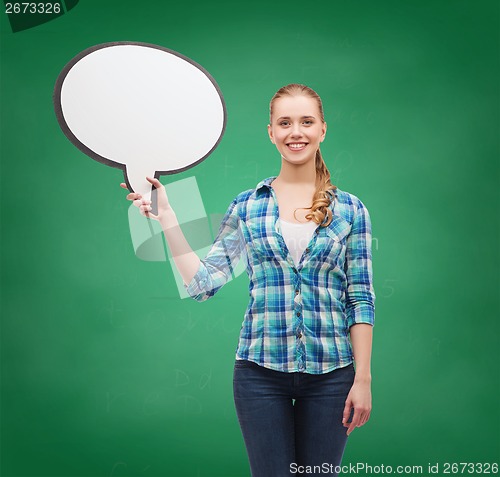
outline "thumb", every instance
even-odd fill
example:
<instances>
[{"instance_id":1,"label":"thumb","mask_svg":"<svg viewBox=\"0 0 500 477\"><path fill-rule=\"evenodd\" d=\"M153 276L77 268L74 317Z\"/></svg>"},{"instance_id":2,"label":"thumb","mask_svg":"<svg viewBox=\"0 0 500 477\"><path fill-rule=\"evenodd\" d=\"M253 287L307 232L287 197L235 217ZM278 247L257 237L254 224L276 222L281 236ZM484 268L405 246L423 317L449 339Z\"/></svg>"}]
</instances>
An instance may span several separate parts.
<instances>
[{"instance_id":1,"label":"thumb","mask_svg":"<svg viewBox=\"0 0 500 477\"><path fill-rule=\"evenodd\" d=\"M156 189L163 187L163 184L157 179L152 177L146 176L146 179L155 186Z\"/></svg>"},{"instance_id":2,"label":"thumb","mask_svg":"<svg viewBox=\"0 0 500 477\"><path fill-rule=\"evenodd\" d=\"M352 406L352 401L349 399L347 399L345 405L343 413L343 417L342 422L344 424L346 423L350 415Z\"/></svg>"}]
</instances>

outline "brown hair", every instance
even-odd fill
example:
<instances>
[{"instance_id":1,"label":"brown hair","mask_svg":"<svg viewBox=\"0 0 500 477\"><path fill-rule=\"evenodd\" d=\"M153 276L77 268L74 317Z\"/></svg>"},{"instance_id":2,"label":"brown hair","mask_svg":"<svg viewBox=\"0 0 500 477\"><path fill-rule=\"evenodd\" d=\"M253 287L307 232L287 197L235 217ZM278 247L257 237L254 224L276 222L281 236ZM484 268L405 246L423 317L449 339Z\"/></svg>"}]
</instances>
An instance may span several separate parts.
<instances>
[{"instance_id":1,"label":"brown hair","mask_svg":"<svg viewBox=\"0 0 500 477\"><path fill-rule=\"evenodd\" d=\"M312 206L304 209L311 209L311 212L306 215L306 218L326 227L330 224L332 217L331 211L328 207L337 187L330 182L330 173L323 159L320 149L318 148L315 159L316 175L316 190L313 197ZM321 100L318 94L311 88L302 84L293 83L282 87L275 94L272 98L270 104L270 125L274 102L278 99L286 95L295 96L300 94L311 97L317 101L320 114L320 119L324 124L324 114Z\"/></svg>"}]
</instances>

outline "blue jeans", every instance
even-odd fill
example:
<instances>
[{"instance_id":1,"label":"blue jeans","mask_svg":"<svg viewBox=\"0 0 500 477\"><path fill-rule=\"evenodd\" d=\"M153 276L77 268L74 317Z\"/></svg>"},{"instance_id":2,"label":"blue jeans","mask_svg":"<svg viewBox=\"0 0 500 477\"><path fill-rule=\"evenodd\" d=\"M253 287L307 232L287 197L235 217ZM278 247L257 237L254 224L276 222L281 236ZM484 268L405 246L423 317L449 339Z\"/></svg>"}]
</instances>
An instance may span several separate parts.
<instances>
[{"instance_id":1,"label":"blue jeans","mask_svg":"<svg viewBox=\"0 0 500 477\"><path fill-rule=\"evenodd\" d=\"M296 372L288 373L268 369L248 360L235 360L233 379L234 402L249 460L252 477L264 477L307 476L307 468L298 466L320 466L316 472L308 475L336 476L335 467L340 465L348 437L342 421L345 402L354 380L355 372L353 363L324 374L316 375ZM352 421L353 409L348 421Z\"/></svg>"}]
</instances>

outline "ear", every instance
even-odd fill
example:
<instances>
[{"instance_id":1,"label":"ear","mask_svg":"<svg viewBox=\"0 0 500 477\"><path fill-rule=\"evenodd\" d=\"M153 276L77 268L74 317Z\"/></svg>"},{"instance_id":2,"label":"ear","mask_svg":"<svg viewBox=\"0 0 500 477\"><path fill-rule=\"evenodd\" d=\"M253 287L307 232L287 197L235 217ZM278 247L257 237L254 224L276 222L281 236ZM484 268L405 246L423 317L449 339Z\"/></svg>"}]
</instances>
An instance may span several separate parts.
<instances>
[{"instance_id":1,"label":"ear","mask_svg":"<svg viewBox=\"0 0 500 477\"><path fill-rule=\"evenodd\" d=\"M268 123L268 132L270 139L273 144L275 144L275 141L272 134L272 129L270 125Z\"/></svg>"},{"instance_id":2,"label":"ear","mask_svg":"<svg viewBox=\"0 0 500 477\"><path fill-rule=\"evenodd\" d=\"M323 131L320 142L323 142L325 138L326 134L327 127L327 123L325 123L327 122L323 123L322 129Z\"/></svg>"}]
</instances>

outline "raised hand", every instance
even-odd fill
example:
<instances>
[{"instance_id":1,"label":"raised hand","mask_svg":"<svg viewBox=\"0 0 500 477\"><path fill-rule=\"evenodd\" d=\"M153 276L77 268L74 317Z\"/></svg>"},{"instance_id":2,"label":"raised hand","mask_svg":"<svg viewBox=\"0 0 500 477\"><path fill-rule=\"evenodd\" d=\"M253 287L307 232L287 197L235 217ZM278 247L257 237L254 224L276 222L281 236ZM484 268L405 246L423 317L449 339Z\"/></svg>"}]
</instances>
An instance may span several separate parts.
<instances>
[{"instance_id":1,"label":"raised hand","mask_svg":"<svg viewBox=\"0 0 500 477\"><path fill-rule=\"evenodd\" d=\"M140 193L130 193L126 196L127 200L133 201L133 204L139 208L141 215L155 220L160 221L165 217L168 212L172 211L166 192L165 188L161 182L158 179L146 176L146 178L156 189L155 194L156 192L158 207L157 215L152 213L151 200L144 199ZM128 190L126 183L120 183L121 187Z\"/></svg>"}]
</instances>

